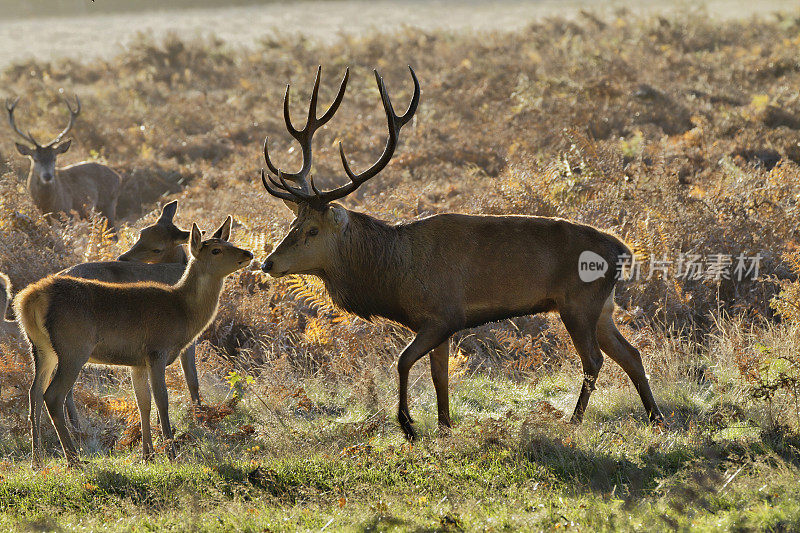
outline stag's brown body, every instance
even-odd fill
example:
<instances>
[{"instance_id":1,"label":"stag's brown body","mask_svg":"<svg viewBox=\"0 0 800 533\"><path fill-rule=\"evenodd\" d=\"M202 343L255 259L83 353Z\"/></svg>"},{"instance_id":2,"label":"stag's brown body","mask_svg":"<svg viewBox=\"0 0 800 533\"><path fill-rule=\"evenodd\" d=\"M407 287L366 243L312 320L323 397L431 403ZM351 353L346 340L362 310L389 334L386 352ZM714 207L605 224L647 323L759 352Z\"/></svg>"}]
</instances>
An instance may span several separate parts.
<instances>
[{"instance_id":1,"label":"stag's brown body","mask_svg":"<svg viewBox=\"0 0 800 533\"><path fill-rule=\"evenodd\" d=\"M451 333L461 329L511 317L561 309L574 305L581 309L586 303L575 301L577 287L583 289L578 296L604 300L611 292L615 283L613 267L631 251L616 237L589 226L552 218L525 216L477 216L458 214L443 214L408 223L390 225L361 213L347 211L348 221L324 268L318 272L335 302L348 311L368 319L375 315L388 318L415 330L433 322L445 322ZM588 249L604 258L611 267L602 281L584 286L578 275L578 257Z\"/></svg>"},{"instance_id":2,"label":"stag's brown body","mask_svg":"<svg viewBox=\"0 0 800 533\"><path fill-rule=\"evenodd\" d=\"M119 175L108 166L93 162L83 162L55 169L55 176L50 182L44 183L36 171L33 162L27 180L27 188L36 206L45 214L76 212L81 217L88 218L94 209L108 220L109 226L114 226L116 219L116 208L122 181Z\"/></svg>"},{"instance_id":3,"label":"stag's brown body","mask_svg":"<svg viewBox=\"0 0 800 533\"><path fill-rule=\"evenodd\" d=\"M262 182L270 194L283 200L297 214L287 235L262 265L262 270L278 277L288 274L311 274L321 277L334 301L344 309L368 319L376 315L393 320L416 332L413 341L402 351L398 363L399 385L398 419L408 439L415 438L407 397L409 371L416 361L430 352L432 376L437 395L439 425L450 427L448 380L448 338L458 330L492 321L546 311L558 311L581 359L584 377L572 420L581 421L604 359L601 350L621 365L633 382L652 421L661 421L638 350L623 337L613 322L614 292L619 265L631 256L629 248L617 238L593 227L560 219L526 216L477 216L458 214L444 214L393 226L332 202L349 194L384 168L392 157L400 130L415 113L421 90L412 69L415 88L408 110L401 116L395 114L380 75L376 77L388 123L389 137L383 153L374 165L358 175L351 170L340 143L340 156L350 182L331 191L320 191L308 177L311 166L311 139L315 131L332 117L342 99L348 77L344 77L337 97L321 119L316 116L319 70L312 94L308 121L302 131L294 128L288 115L288 91L283 105L287 129L303 147L303 167L298 173L284 173L271 163L265 141L264 156L272 177L262 170ZM579 262L584 251L597 255L607 264L601 277L587 281L581 280Z\"/></svg>"},{"instance_id":4,"label":"stag's brown body","mask_svg":"<svg viewBox=\"0 0 800 533\"><path fill-rule=\"evenodd\" d=\"M174 286L149 282L116 284L57 275L49 276L23 289L15 299L16 315L30 342L35 374L30 393L30 410L34 464L39 465L39 424L42 401L46 404L69 463L77 462L77 454L65 424L64 407L66 397L81 369L87 363L131 366L132 379L141 416L144 455L148 458L153 453L149 422L151 384L165 439L171 440L172 434L168 416L167 395L164 373L167 365L206 328L215 315L225 276L250 263L253 254L227 243L230 228L230 217L209 241L202 242L196 225L192 231L192 259L180 281Z\"/></svg>"}]
</instances>

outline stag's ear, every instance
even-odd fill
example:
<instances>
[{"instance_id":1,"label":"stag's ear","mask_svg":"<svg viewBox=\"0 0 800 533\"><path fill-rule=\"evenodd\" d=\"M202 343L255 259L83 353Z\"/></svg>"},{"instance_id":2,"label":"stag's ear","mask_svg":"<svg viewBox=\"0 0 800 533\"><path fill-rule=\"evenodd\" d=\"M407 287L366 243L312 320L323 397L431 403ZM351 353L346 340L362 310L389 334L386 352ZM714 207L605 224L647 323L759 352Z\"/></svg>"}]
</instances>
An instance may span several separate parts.
<instances>
[{"instance_id":1,"label":"stag's ear","mask_svg":"<svg viewBox=\"0 0 800 533\"><path fill-rule=\"evenodd\" d=\"M341 229L345 227L349 220L349 216L347 210L338 204L335 203L330 205L326 213L326 217L332 225Z\"/></svg>"},{"instance_id":2,"label":"stag's ear","mask_svg":"<svg viewBox=\"0 0 800 533\"><path fill-rule=\"evenodd\" d=\"M215 232L212 237L220 239L224 241L229 241L231 232L232 218L229 214L226 219L222 224Z\"/></svg>"},{"instance_id":3,"label":"stag's ear","mask_svg":"<svg viewBox=\"0 0 800 533\"><path fill-rule=\"evenodd\" d=\"M297 203L286 200L282 200L287 208L292 211L295 216L298 214L299 210L299 204Z\"/></svg>"},{"instance_id":4,"label":"stag's ear","mask_svg":"<svg viewBox=\"0 0 800 533\"><path fill-rule=\"evenodd\" d=\"M198 257L200 249L202 245L202 236L200 231L196 223L193 223L191 232L190 247L190 251L193 257Z\"/></svg>"},{"instance_id":5,"label":"stag's ear","mask_svg":"<svg viewBox=\"0 0 800 533\"><path fill-rule=\"evenodd\" d=\"M58 145L54 148L54 153L57 155L62 154L68 151L71 145L71 139L69 139Z\"/></svg>"},{"instance_id":6,"label":"stag's ear","mask_svg":"<svg viewBox=\"0 0 800 533\"><path fill-rule=\"evenodd\" d=\"M163 207L162 211L157 223L162 224L172 224L174 217L176 213L178 203L176 199L175 201L170 202Z\"/></svg>"},{"instance_id":7,"label":"stag's ear","mask_svg":"<svg viewBox=\"0 0 800 533\"><path fill-rule=\"evenodd\" d=\"M19 153L24 156L33 156L33 149L25 145L19 143L15 143L16 148Z\"/></svg>"}]
</instances>

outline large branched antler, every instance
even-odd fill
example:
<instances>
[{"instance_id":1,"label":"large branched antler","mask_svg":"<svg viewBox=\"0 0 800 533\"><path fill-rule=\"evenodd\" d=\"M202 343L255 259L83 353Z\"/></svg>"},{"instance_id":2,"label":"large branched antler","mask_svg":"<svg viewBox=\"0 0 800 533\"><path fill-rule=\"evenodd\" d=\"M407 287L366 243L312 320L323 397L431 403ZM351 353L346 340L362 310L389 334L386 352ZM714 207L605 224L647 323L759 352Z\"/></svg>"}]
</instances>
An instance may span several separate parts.
<instances>
[{"instance_id":1,"label":"large branched antler","mask_svg":"<svg viewBox=\"0 0 800 533\"><path fill-rule=\"evenodd\" d=\"M74 109L66 97L62 97L63 101L70 113L69 122L66 128L59 133L55 138L45 145L41 145L33 136L29 131L26 135L19 129L15 122L14 112L20 99L19 97L13 100L6 100L6 107L9 123L14 131L25 140L33 144L36 148L49 147L59 143L66 134L71 130L74 125L75 121L81 110L81 106L79 98L75 94L75 100L76 104Z\"/></svg>"},{"instance_id":2,"label":"large branched antler","mask_svg":"<svg viewBox=\"0 0 800 533\"><path fill-rule=\"evenodd\" d=\"M420 95L420 86L413 69L409 66L414 85L414 93L405 114L399 116L395 113L383 80L375 69L374 73L387 119L389 134L382 156L370 167L357 175L353 172L345 155L342 143L339 144L341 159L346 173L351 182L330 191L320 192L316 187L312 179L305 181L311 161L306 166L306 146L304 146L304 166L299 174L284 174L273 166L267 155L265 146L265 158L271 171L277 175L278 181L267 175L263 169L261 175L264 186L271 195L292 202L304 202L318 209L335 200L343 198L354 191L362 184L379 173L391 160L397 145L400 129L411 120L418 106ZM289 131L296 139L300 140L289 120L286 102L288 98L288 88L285 102L284 113ZM295 187L287 183L286 179L300 181L300 187ZM343 92L340 88L340 92L335 103L337 107ZM319 79L318 75L313 94L316 95ZM312 95L312 109L315 104L315 99ZM307 150L310 159L310 145Z\"/></svg>"},{"instance_id":3,"label":"large branched antler","mask_svg":"<svg viewBox=\"0 0 800 533\"><path fill-rule=\"evenodd\" d=\"M281 179L288 179L299 183L303 189L307 189L307 177L312 165L312 154L311 141L316 130L331 120L338 109L343 99L349 77L349 67L345 73L338 92L333 102L323 116L318 118L316 112L321 72L321 67L319 65L309 105L308 116L305 127L301 130L297 130L292 123L289 110L290 84L286 88L283 111L285 123L288 131L301 144L303 163L300 171L295 173L287 173L280 170L271 162L268 151L268 136L264 142L264 155L267 166L271 172ZM267 187L263 173L262 169L262 179Z\"/></svg>"},{"instance_id":4,"label":"large branched antler","mask_svg":"<svg viewBox=\"0 0 800 533\"><path fill-rule=\"evenodd\" d=\"M41 146L32 135L29 131L28 134L23 133L15 123L14 112L21 97L16 97L13 101L9 98L6 102L6 107L9 123L13 130L23 139L33 144L36 148L40 148Z\"/></svg>"},{"instance_id":5,"label":"large branched antler","mask_svg":"<svg viewBox=\"0 0 800 533\"><path fill-rule=\"evenodd\" d=\"M73 128L76 119L79 115L81 111L81 106L79 98L76 93L75 98L75 103L76 105L74 109L66 97L62 96L63 101L70 113L69 122L65 129L60 132L47 146L51 146L60 142L65 135Z\"/></svg>"}]
</instances>

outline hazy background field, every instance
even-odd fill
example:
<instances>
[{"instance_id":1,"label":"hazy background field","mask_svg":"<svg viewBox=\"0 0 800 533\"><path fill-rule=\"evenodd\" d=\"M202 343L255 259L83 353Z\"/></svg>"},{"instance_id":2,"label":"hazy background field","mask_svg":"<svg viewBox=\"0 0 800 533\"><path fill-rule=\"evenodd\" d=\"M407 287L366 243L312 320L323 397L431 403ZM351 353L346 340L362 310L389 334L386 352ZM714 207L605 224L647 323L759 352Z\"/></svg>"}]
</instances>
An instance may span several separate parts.
<instances>
[{"instance_id":1,"label":"hazy background field","mask_svg":"<svg viewBox=\"0 0 800 533\"><path fill-rule=\"evenodd\" d=\"M192 413L178 367L169 369L168 380L180 451L179 462L139 463L138 417L125 370L89 368L79 381L75 396L87 421L76 435L89 464L84 472L66 471L51 426L43 424L51 461L35 475L28 466L27 390L30 364L22 341L11 332L0 338L0 528L223 530L619 530L685 529L790 531L799 529L800 329L800 206L800 12L791 2L711 2L707 5L526 2L310 2L253 4L221 9L116 12L121 3L97 1L97 16L89 2L57 2L56 18L31 18L29 4L0 2L0 97L21 95L17 120L43 138L64 126L59 90L80 95L83 105L64 164L95 158L117 169L125 179L119 210L122 226L118 243L103 233L101 220L46 222L23 189L29 164L15 152L10 127L0 127L0 266L17 288L76 262L113 258L125 249L167 200L179 199L177 225L210 228L230 212L235 218L234 240L263 257L285 232L292 216L258 184L262 140L269 135L274 159L283 167L299 167L298 149L284 130L281 108L285 84L291 82L295 120L300 123L316 67L324 65L320 100L330 99L346 66L351 66L351 84L338 115L315 139L315 181L326 187L343 181L336 145L342 139L357 169L370 164L385 142L385 121L370 69L379 68L398 108L404 106L411 88L406 65L413 64L423 87L422 102L389 167L344 203L389 221L409 220L438 212L511 213L567 217L615 232L643 256L675 258L678 253L762 254L761 275L754 280L652 278L624 283L618 291L620 329L641 350L667 424L651 428L630 382L615 364L607 360L581 428L562 421L575 404L580 381L579 362L563 327L555 316L524 317L467 330L453 337L450 366L454 433L443 437L436 432L434 395L425 358L414 368L410 397L423 440L409 447L396 424L396 356L411 335L389 322L368 323L335 309L313 277L273 280L256 272L236 273L227 283L218 317L198 349L204 409Z\"/></svg>"}]
</instances>

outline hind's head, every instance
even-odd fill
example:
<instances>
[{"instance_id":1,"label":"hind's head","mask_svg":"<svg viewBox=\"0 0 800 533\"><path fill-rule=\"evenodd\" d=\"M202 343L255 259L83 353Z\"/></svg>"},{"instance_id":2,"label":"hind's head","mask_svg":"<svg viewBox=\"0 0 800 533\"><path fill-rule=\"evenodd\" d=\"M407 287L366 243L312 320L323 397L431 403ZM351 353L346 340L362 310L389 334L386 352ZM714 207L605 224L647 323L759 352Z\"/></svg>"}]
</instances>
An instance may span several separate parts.
<instances>
[{"instance_id":1,"label":"hind's head","mask_svg":"<svg viewBox=\"0 0 800 533\"><path fill-rule=\"evenodd\" d=\"M250 251L237 247L229 242L231 233L232 217L228 216L224 222L209 239L203 241L202 234L197 225L193 223L190 238L190 251L194 268L198 268L204 273L217 277L224 277L240 269L247 267L252 261L253 255Z\"/></svg>"}]
</instances>

